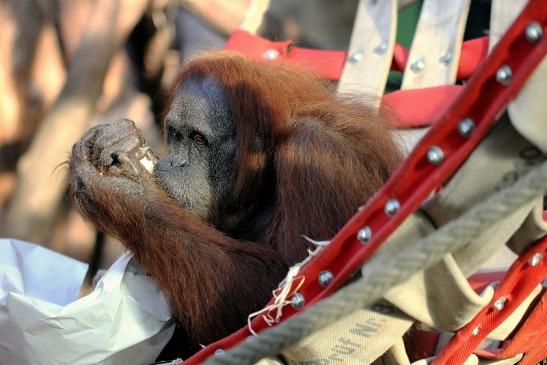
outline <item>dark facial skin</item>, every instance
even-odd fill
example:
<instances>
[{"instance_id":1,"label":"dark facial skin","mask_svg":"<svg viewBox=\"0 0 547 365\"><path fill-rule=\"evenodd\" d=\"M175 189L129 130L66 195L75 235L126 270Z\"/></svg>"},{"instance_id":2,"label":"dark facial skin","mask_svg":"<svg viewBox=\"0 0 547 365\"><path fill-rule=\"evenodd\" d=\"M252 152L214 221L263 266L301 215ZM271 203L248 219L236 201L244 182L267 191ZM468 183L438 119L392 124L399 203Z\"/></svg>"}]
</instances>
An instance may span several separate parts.
<instances>
[{"instance_id":1,"label":"dark facial skin","mask_svg":"<svg viewBox=\"0 0 547 365\"><path fill-rule=\"evenodd\" d=\"M231 113L219 85L214 79L209 78L199 81L189 81L182 85L165 117L165 141L170 155L160 160L155 169L154 174L160 186L191 213L205 220L209 220L211 211L215 210L217 202L222 201L233 191L236 171L235 160L236 149L235 128Z\"/></svg>"}]
</instances>

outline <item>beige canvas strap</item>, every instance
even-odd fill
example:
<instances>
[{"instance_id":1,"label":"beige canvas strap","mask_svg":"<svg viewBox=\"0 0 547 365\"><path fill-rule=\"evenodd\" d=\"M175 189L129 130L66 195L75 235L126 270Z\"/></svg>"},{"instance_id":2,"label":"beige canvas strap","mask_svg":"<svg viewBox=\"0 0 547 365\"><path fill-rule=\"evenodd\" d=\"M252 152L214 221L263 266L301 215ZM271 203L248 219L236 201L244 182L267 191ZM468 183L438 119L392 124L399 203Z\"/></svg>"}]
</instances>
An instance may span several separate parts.
<instances>
[{"instance_id":1,"label":"beige canvas strap","mask_svg":"<svg viewBox=\"0 0 547 365\"><path fill-rule=\"evenodd\" d=\"M410 365L410 361L407 354L404 342L401 337L383 356L376 361L379 361L377 365Z\"/></svg>"},{"instance_id":2,"label":"beige canvas strap","mask_svg":"<svg viewBox=\"0 0 547 365\"><path fill-rule=\"evenodd\" d=\"M270 4L270 0L251 0L248 8L246 12L243 20L239 28L253 34L257 34L264 17L264 15L268 9Z\"/></svg>"},{"instance_id":3,"label":"beige canvas strap","mask_svg":"<svg viewBox=\"0 0 547 365\"><path fill-rule=\"evenodd\" d=\"M402 89L422 88L447 84L453 84L455 81L465 26L471 0L424 0L415 34L403 78Z\"/></svg>"},{"instance_id":4,"label":"beige canvas strap","mask_svg":"<svg viewBox=\"0 0 547 365\"><path fill-rule=\"evenodd\" d=\"M508 107L508 111L514 126L520 133L533 143L545 154L547 154L547 104L545 100L547 89L547 58L544 58L537 68L528 80L519 94L516 99L511 102Z\"/></svg>"},{"instance_id":5,"label":"beige canvas strap","mask_svg":"<svg viewBox=\"0 0 547 365\"><path fill-rule=\"evenodd\" d=\"M527 0L491 0L491 10L489 32L489 52L495 46L511 24L527 3Z\"/></svg>"},{"instance_id":6,"label":"beige canvas strap","mask_svg":"<svg viewBox=\"0 0 547 365\"><path fill-rule=\"evenodd\" d=\"M415 34L413 39L407 64L404 71L401 89L414 89L449 84L454 84L456 76L465 26L471 0L424 0ZM404 150L411 151L429 128L413 128L415 129L401 130L397 131L400 144Z\"/></svg>"},{"instance_id":7,"label":"beige canvas strap","mask_svg":"<svg viewBox=\"0 0 547 365\"><path fill-rule=\"evenodd\" d=\"M509 115L517 130L545 153L547 154L547 134L545 130L544 124L538 122L540 119L544 121L547 114L547 103L544 102L542 97L547 89L547 60L544 59L528 80L516 99L508 106ZM492 0L489 49L491 50L522 9L527 2L526 0ZM527 35L530 42L534 42L534 25L530 24L532 33Z\"/></svg>"},{"instance_id":8,"label":"beige canvas strap","mask_svg":"<svg viewBox=\"0 0 547 365\"><path fill-rule=\"evenodd\" d=\"M347 59L338 86L338 93L365 93L379 97L383 94L391 64L395 40L397 17L397 0L378 1L360 0L357 10Z\"/></svg>"},{"instance_id":9,"label":"beige canvas strap","mask_svg":"<svg viewBox=\"0 0 547 365\"><path fill-rule=\"evenodd\" d=\"M522 253L527 247L528 249L530 243L543 236L547 230L547 223L543 217L543 205L540 199L520 228L510 240L509 239L508 246L515 252Z\"/></svg>"},{"instance_id":10,"label":"beige canvas strap","mask_svg":"<svg viewBox=\"0 0 547 365\"><path fill-rule=\"evenodd\" d=\"M400 340L402 336L412 325L413 320L388 303L378 303L369 308L358 310L324 329L319 331L299 342L294 346L283 351L284 358L291 364L305 365L310 364L347 364L351 365L370 364Z\"/></svg>"},{"instance_id":11,"label":"beige canvas strap","mask_svg":"<svg viewBox=\"0 0 547 365\"><path fill-rule=\"evenodd\" d=\"M283 365L286 363L276 358L265 358L254 364L257 365Z\"/></svg>"}]
</instances>

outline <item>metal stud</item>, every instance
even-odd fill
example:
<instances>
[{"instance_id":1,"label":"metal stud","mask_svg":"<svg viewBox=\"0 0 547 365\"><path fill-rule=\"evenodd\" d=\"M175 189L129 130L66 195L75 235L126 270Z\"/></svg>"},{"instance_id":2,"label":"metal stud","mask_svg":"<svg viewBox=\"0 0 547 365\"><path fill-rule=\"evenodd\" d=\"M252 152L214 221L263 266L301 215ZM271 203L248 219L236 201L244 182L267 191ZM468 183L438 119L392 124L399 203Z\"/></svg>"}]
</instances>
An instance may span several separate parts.
<instances>
[{"instance_id":1,"label":"metal stud","mask_svg":"<svg viewBox=\"0 0 547 365\"><path fill-rule=\"evenodd\" d=\"M469 138L473 133L475 129L475 123L472 119L468 118L464 118L466 119L461 120L458 125L458 131L460 135L466 138Z\"/></svg>"},{"instance_id":2,"label":"metal stud","mask_svg":"<svg viewBox=\"0 0 547 365\"><path fill-rule=\"evenodd\" d=\"M511 68L507 65L503 65L497 70L496 75L496 81L500 83L500 84L504 86L508 86L511 82L512 76L512 72Z\"/></svg>"},{"instance_id":3,"label":"metal stud","mask_svg":"<svg viewBox=\"0 0 547 365\"><path fill-rule=\"evenodd\" d=\"M392 198L387 201L385 205L384 210L387 216L391 217L398 213L400 209L400 204L397 199Z\"/></svg>"},{"instance_id":4,"label":"metal stud","mask_svg":"<svg viewBox=\"0 0 547 365\"><path fill-rule=\"evenodd\" d=\"M224 350L219 348L220 349L216 349L214 353L214 354L218 356L219 355L224 355L225 353L225 351Z\"/></svg>"},{"instance_id":5,"label":"metal stud","mask_svg":"<svg viewBox=\"0 0 547 365\"><path fill-rule=\"evenodd\" d=\"M354 64L358 62L362 59L364 54L362 50L360 50L351 54L348 58L348 62Z\"/></svg>"},{"instance_id":6,"label":"metal stud","mask_svg":"<svg viewBox=\"0 0 547 365\"><path fill-rule=\"evenodd\" d=\"M263 58L267 60L273 60L279 57L280 54L278 50L274 49L267 49L263 54Z\"/></svg>"},{"instance_id":7,"label":"metal stud","mask_svg":"<svg viewBox=\"0 0 547 365\"><path fill-rule=\"evenodd\" d=\"M389 314L393 312L394 310L392 306L384 304L376 304L371 307L372 310L382 314Z\"/></svg>"},{"instance_id":8,"label":"metal stud","mask_svg":"<svg viewBox=\"0 0 547 365\"><path fill-rule=\"evenodd\" d=\"M321 271L318 277L318 281L321 287L326 287L330 284L334 277L332 273L329 271Z\"/></svg>"},{"instance_id":9,"label":"metal stud","mask_svg":"<svg viewBox=\"0 0 547 365\"><path fill-rule=\"evenodd\" d=\"M472 331L471 334L472 336L476 336L478 335L480 330L480 326L476 326Z\"/></svg>"},{"instance_id":10,"label":"metal stud","mask_svg":"<svg viewBox=\"0 0 547 365\"><path fill-rule=\"evenodd\" d=\"M503 296L502 296L494 302L493 306L497 311L501 311L505 306L506 301L507 303L507 298Z\"/></svg>"},{"instance_id":11,"label":"metal stud","mask_svg":"<svg viewBox=\"0 0 547 365\"><path fill-rule=\"evenodd\" d=\"M383 54L387 51L388 45L389 44L385 41L382 41L378 46L374 48L374 52L377 54Z\"/></svg>"},{"instance_id":12,"label":"metal stud","mask_svg":"<svg viewBox=\"0 0 547 365\"><path fill-rule=\"evenodd\" d=\"M363 244L364 244L371 240L372 236L372 232L370 227L368 226L366 226L364 227L358 231L357 235L357 239Z\"/></svg>"},{"instance_id":13,"label":"metal stud","mask_svg":"<svg viewBox=\"0 0 547 365\"><path fill-rule=\"evenodd\" d=\"M451 62L453 58L453 54L451 51L447 51L444 55L440 57L439 62L440 62L445 65L449 65Z\"/></svg>"},{"instance_id":14,"label":"metal stud","mask_svg":"<svg viewBox=\"0 0 547 365\"><path fill-rule=\"evenodd\" d=\"M298 309L302 308L304 306L305 302L304 296L300 293L299 294L298 292L294 294L291 299L291 304L293 308Z\"/></svg>"},{"instance_id":15,"label":"metal stud","mask_svg":"<svg viewBox=\"0 0 547 365\"><path fill-rule=\"evenodd\" d=\"M528 41L532 43L537 43L543 36L544 35L543 30L541 26L538 22L531 22L526 28L525 32L525 36Z\"/></svg>"},{"instance_id":16,"label":"metal stud","mask_svg":"<svg viewBox=\"0 0 547 365\"><path fill-rule=\"evenodd\" d=\"M444 154L443 150L439 147L435 145L429 148L427 152L427 160L432 164L437 166L441 164L443 162L444 158Z\"/></svg>"},{"instance_id":17,"label":"metal stud","mask_svg":"<svg viewBox=\"0 0 547 365\"><path fill-rule=\"evenodd\" d=\"M424 58L420 58L413 63L411 64L410 68L413 72L418 73L422 71L425 67L425 62Z\"/></svg>"},{"instance_id":18,"label":"metal stud","mask_svg":"<svg viewBox=\"0 0 547 365\"><path fill-rule=\"evenodd\" d=\"M530 258L529 262L530 266L534 267L538 265L541 261L543 259L543 255L541 253L537 253L531 258Z\"/></svg>"}]
</instances>

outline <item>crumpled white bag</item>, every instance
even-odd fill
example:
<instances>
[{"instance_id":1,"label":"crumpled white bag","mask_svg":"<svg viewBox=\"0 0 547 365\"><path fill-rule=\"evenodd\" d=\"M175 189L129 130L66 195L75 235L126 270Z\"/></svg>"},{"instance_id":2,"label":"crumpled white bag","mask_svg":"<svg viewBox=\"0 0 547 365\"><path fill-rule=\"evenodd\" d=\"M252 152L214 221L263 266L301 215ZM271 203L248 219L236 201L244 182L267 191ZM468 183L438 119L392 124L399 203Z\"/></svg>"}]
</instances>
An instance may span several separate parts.
<instances>
[{"instance_id":1,"label":"crumpled white bag","mask_svg":"<svg viewBox=\"0 0 547 365\"><path fill-rule=\"evenodd\" d=\"M101 278L93 292L77 300L78 292L87 270L87 265L39 246L12 239L0 239L0 365L61 364L148 364L154 361L172 335L174 328L174 322L167 301L150 277L132 261L130 252L122 255Z\"/></svg>"}]
</instances>

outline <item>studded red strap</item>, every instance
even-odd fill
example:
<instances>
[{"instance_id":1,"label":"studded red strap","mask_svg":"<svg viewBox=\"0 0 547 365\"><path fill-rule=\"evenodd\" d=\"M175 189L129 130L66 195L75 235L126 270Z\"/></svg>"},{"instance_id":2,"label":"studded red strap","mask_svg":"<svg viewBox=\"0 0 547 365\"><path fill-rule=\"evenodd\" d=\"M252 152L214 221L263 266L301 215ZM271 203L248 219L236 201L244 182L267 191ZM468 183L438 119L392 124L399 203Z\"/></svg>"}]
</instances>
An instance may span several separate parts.
<instances>
[{"instance_id":1,"label":"studded red strap","mask_svg":"<svg viewBox=\"0 0 547 365\"><path fill-rule=\"evenodd\" d=\"M547 237L536 244L518 258L511 267L506 275L497 288L490 304L481 310L471 322L455 333L449 342L433 363L437 365L462 364L478 347L486 337L515 311L518 307L547 276ZM540 306L534 316L529 316L527 325L523 326L520 331L503 351L492 357L501 359L510 357L520 353L525 353L547 342L547 324L543 321L547 320L547 308ZM547 351L538 354L540 360L547 357Z\"/></svg>"},{"instance_id":2,"label":"studded red strap","mask_svg":"<svg viewBox=\"0 0 547 365\"><path fill-rule=\"evenodd\" d=\"M384 187L351 219L322 251L302 269L301 274L307 278L300 291L306 301L305 309L340 288L348 279L377 249L394 230L433 192L449 179L470 154L493 124L497 115L518 92L527 78L547 52L547 36L533 43L524 36L526 26L533 22L538 22L545 32L547 27L547 9L543 0L531 0L495 48L492 53L470 80L466 87L447 111L435 124ZM201 363L217 349L227 349L241 342L251 334L246 326L232 335L208 346L188 360L187 364ZM444 159L440 165L430 164L427 159L427 152L433 145L443 149ZM329 270L334 277L325 289L317 281L320 271ZM362 244L357 238L357 234L364 226L369 228L371 236L367 244ZM269 327L260 315L252 321L253 330L259 332ZM287 306L283 312L283 321L297 313L297 309ZM511 77L497 71L506 66L511 70ZM390 208L386 214L386 202Z\"/></svg>"}]
</instances>

